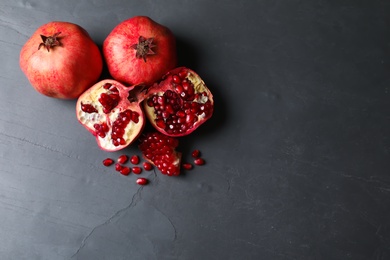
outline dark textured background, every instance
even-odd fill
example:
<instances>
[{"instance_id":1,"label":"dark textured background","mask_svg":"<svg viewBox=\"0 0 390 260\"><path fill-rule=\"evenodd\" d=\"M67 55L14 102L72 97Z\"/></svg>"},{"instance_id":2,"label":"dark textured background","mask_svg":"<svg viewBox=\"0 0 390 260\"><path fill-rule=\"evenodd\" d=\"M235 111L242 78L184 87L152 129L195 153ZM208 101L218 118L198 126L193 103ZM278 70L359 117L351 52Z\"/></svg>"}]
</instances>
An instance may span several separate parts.
<instances>
[{"instance_id":1,"label":"dark textured background","mask_svg":"<svg viewBox=\"0 0 390 260\"><path fill-rule=\"evenodd\" d=\"M324 0L192 1L107 1L99 0L77 1L2 0L0 4L0 83L0 255L1 259L332 259L390 259L390 66L389 1ZM189 151L199 148L208 162L206 166L197 168L177 178L164 176L157 171L142 174L151 180L150 185L142 187L135 185L135 176L125 177L101 165L101 161L108 156L139 153L135 145L111 155L98 149L94 139L76 120L73 101L54 100L37 94L19 69L19 50L37 27L52 20L70 21L83 26L99 46L116 24L135 15L146 15L171 28L177 38L181 65L189 66L201 75L215 95L215 116L190 136L181 139L181 149L189 160Z\"/></svg>"}]
</instances>

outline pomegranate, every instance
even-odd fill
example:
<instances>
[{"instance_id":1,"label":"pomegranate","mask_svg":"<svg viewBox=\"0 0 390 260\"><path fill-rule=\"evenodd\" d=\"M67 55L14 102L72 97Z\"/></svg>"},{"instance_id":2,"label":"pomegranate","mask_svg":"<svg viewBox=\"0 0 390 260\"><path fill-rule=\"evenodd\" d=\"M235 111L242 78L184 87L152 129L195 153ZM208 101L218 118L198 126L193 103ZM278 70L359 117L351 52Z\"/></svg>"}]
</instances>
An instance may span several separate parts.
<instances>
[{"instance_id":1,"label":"pomegranate","mask_svg":"<svg viewBox=\"0 0 390 260\"><path fill-rule=\"evenodd\" d=\"M79 98L76 105L76 115L79 122L96 137L97 142L100 148L107 151L115 151L123 149L137 139L143 128L145 120L143 111L140 104L144 98L145 92L144 86L138 85L127 87L120 83L114 80L107 79L99 82L94 85L82 94Z\"/></svg>"},{"instance_id":2,"label":"pomegranate","mask_svg":"<svg viewBox=\"0 0 390 260\"><path fill-rule=\"evenodd\" d=\"M49 97L65 99L73 99L79 97L82 93L99 79L103 66L103 61L102 56L97 46L90 37L86 30L78 25L68 22L54 21L43 25L37 29L24 45L21 50L19 63L22 70L34 88L40 93Z\"/></svg>"},{"instance_id":3,"label":"pomegranate","mask_svg":"<svg viewBox=\"0 0 390 260\"><path fill-rule=\"evenodd\" d=\"M162 81L151 86L148 91L148 97L144 102L144 108L147 117L155 128L162 133L166 135L175 137L188 135L209 119L212 116L214 107L213 95L207 87L202 79L193 70L183 67L179 67L169 72L164 76Z\"/></svg>"},{"instance_id":4,"label":"pomegranate","mask_svg":"<svg viewBox=\"0 0 390 260\"><path fill-rule=\"evenodd\" d=\"M140 143L139 147L142 153L143 157L154 165L164 174L171 176L180 174L180 170L181 154L175 150L179 143L177 139L172 137L167 136L158 132L152 132L154 133L149 133L140 137Z\"/></svg>"},{"instance_id":5,"label":"pomegranate","mask_svg":"<svg viewBox=\"0 0 390 260\"><path fill-rule=\"evenodd\" d=\"M148 85L152 84L161 78L168 71L176 67L177 63L176 42L173 33L166 27L145 16L136 16L118 24L107 37L104 41L103 46L103 54L107 64L108 69L112 77L117 80L130 85L138 84L142 83Z\"/></svg>"}]
</instances>

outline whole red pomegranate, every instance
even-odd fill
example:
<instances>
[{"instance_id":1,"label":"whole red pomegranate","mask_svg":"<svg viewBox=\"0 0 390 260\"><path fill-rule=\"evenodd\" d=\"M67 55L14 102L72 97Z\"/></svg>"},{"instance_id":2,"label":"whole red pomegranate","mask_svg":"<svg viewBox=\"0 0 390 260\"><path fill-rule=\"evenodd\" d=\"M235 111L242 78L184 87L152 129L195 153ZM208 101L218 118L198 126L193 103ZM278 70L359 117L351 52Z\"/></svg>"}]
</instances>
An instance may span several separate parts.
<instances>
[{"instance_id":1,"label":"whole red pomegranate","mask_svg":"<svg viewBox=\"0 0 390 260\"><path fill-rule=\"evenodd\" d=\"M97 81L102 71L103 65L103 61L102 56L97 46L90 37L86 30L78 25L68 22L54 21L43 25L36 30L28 41L23 46L20 53L20 66L33 87L40 93L50 97L66 99L73 99L77 97Z\"/></svg>"},{"instance_id":2,"label":"whole red pomegranate","mask_svg":"<svg viewBox=\"0 0 390 260\"><path fill-rule=\"evenodd\" d=\"M103 46L103 54L107 64L108 69L112 77L121 82L131 85L143 83L149 85L157 81L168 71L176 67L177 63L176 41L172 32L166 27L145 16L137 16L122 22L114 28L104 41Z\"/></svg>"},{"instance_id":3,"label":"whole red pomegranate","mask_svg":"<svg viewBox=\"0 0 390 260\"><path fill-rule=\"evenodd\" d=\"M167 73L162 80L149 88L147 97L144 102L144 107L147 117L153 126L160 132L166 135L175 137L188 135L209 119L213 115L214 105L213 96L211 92L197 73L190 69L185 67L179 67Z\"/></svg>"},{"instance_id":4,"label":"whole red pomegranate","mask_svg":"<svg viewBox=\"0 0 390 260\"><path fill-rule=\"evenodd\" d=\"M99 82L84 92L78 99L76 106L76 115L79 122L96 137L96 140L100 148L107 151L115 151L123 149L129 145L140 135L145 123L144 114L140 105L144 98L145 92L144 86L138 85L127 87L114 80L107 79Z\"/></svg>"}]
</instances>

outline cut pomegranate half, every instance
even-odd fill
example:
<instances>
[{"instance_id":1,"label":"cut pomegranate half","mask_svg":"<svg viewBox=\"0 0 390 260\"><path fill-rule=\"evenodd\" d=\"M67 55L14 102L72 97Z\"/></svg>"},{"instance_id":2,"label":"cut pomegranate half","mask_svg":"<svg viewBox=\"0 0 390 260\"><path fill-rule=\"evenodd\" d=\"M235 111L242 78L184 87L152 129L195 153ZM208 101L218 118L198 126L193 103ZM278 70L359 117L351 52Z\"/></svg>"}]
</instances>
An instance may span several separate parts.
<instances>
[{"instance_id":1,"label":"cut pomegranate half","mask_svg":"<svg viewBox=\"0 0 390 260\"><path fill-rule=\"evenodd\" d=\"M166 135L175 137L188 135L209 119L212 116L214 107L213 95L207 87L202 79L193 70L183 67L179 67L169 72L164 76L162 81L153 85L148 91L148 97L144 102L145 113L152 125L160 132Z\"/></svg>"},{"instance_id":2,"label":"cut pomegranate half","mask_svg":"<svg viewBox=\"0 0 390 260\"><path fill-rule=\"evenodd\" d=\"M144 126L144 114L140 105L144 98L144 87L139 85L127 87L116 81L107 79L97 83L82 94L79 98L76 105L76 113L78 121L89 131L94 135L100 148L107 151L115 151L123 149L133 142L140 134Z\"/></svg>"}]
</instances>

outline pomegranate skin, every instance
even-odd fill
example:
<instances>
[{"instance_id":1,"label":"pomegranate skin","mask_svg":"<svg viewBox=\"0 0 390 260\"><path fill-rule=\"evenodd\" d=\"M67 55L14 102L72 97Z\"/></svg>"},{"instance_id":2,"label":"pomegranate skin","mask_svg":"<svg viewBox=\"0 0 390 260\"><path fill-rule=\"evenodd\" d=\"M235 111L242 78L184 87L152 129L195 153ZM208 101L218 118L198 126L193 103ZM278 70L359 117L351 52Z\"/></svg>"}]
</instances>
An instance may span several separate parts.
<instances>
[{"instance_id":1,"label":"pomegranate skin","mask_svg":"<svg viewBox=\"0 0 390 260\"><path fill-rule=\"evenodd\" d=\"M43 25L37 29L24 45L21 50L19 63L20 67L35 90L44 95L55 98L66 99L74 99L78 97L99 79L103 68L103 59L99 49L90 37L87 31L78 25L73 23L58 21L54 21ZM41 45L42 41L41 34L48 37L57 34L60 44L49 49Z\"/></svg>"},{"instance_id":2,"label":"pomegranate skin","mask_svg":"<svg viewBox=\"0 0 390 260\"><path fill-rule=\"evenodd\" d=\"M176 67L177 63L176 41L174 36L170 29L160 24L145 16L136 16L118 24L107 37L103 44L103 55L110 73L112 77L118 81L131 85L140 84L150 85L157 81L168 71ZM136 56L137 50L133 47L139 43L140 37L147 39L153 39L152 43L153 47L151 49L154 54L145 55L144 59Z\"/></svg>"}]
</instances>

